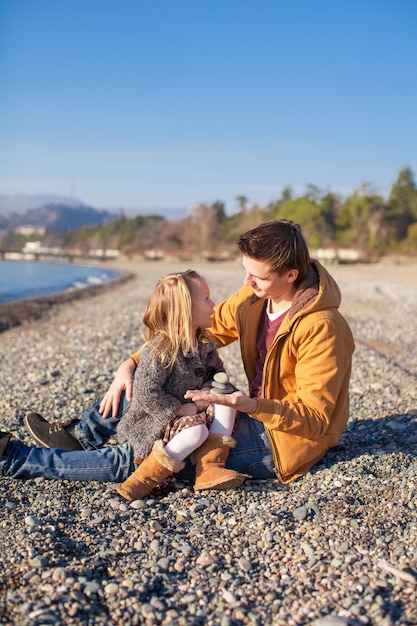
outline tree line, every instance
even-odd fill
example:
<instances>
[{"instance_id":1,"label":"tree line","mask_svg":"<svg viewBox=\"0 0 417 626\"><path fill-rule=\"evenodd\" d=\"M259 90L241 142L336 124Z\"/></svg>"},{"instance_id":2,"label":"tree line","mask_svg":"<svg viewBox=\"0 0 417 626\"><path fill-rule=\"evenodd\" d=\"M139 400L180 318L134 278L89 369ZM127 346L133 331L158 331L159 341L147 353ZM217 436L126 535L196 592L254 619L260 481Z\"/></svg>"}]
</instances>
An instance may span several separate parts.
<instances>
[{"instance_id":1,"label":"tree line","mask_svg":"<svg viewBox=\"0 0 417 626\"><path fill-rule=\"evenodd\" d=\"M176 220L169 220L157 215L140 215L129 219L122 212L108 224L77 228L63 233L47 231L43 238L42 244L85 250L114 248L128 255L145 254L150 252L187 257L200 256L216 259L225 258L236 252L235 243L240 233L263 221L283 218L292 220L300 224L310 247L354 248L361 251L362 257L377 258L389 252L417 253L417 189L413 174L408 166L400 170L386 200L368 184L363 184L350 195L344 198L334 192L324 192L314 185L308 185L302 195L295 196L291 187L284 188L280 198L265 206L251 205L244 195L236 197L238 211L229 217L226 213L224 203L219 200L211 204L202 203L191 209L186 217Z\"/></svg>"}]
</instances>

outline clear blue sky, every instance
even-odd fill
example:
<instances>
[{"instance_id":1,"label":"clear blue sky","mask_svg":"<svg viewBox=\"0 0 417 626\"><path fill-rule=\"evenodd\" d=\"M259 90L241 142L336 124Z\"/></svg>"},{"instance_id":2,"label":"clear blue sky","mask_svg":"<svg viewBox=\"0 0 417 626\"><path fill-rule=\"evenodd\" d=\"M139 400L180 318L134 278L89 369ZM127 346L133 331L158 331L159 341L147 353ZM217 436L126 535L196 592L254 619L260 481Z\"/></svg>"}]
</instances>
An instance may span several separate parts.
<instances>
[{"instance_id":1,"label":"clear blue sky","mask_svg":"<svg viewBox=\"0 0 417 626\"><path fill-rule=\"evenodd\" d=\"M0 193L73 195L96 208L190 207L201 202L225 201L228 213L236 210L236 195L245 195L251 203L265 204L280 197L283 188L289 184L298 195L309 184L346 195L366 181L385 196L401 168L408 165L417 177L417 0L0 0Z\"/></svg>"}]
</instances>

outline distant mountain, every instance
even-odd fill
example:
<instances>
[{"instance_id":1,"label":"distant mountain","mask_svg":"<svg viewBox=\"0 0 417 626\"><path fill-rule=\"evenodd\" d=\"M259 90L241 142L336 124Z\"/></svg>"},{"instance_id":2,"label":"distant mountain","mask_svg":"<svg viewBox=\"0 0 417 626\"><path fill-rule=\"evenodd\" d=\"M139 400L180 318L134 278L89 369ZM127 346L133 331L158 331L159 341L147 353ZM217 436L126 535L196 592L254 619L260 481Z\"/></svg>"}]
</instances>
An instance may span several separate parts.
<instances>
[{"instance_id":1,"label":"distant mountain","mask_svg":"<svg viewBox=\"0 0 417 626\"><path fill-rule=\"evenodd\" d=\"M118 214L122 212L128 217L134 217L140 215L144 216L149 215L157 215L163 217L168 220L182 219L182 218L186 217L188 212L186 207L143 207L139 208L130 208L108 209Z\"/></svg>"},{"instance_id":2,"label":"distant mountain","mask_svg":"<svg viewBox=\"0 0 417 626\"><path fill-rule=\"evenodd\" d=\"M133 217L139 215L158 215L168 219L181 219L187 215L187 209L184 207L141 207L135 208L113 207L104 207L96 208L90 207L83 202L74 198L43 194L36 195L24 194L0 194L0 224L3 223L2 216L9 218L18 214L25 214L31 210L43 208L50 206L64 206L68 208L88 208L106 214L116 216L122 212L128 217Z\"/></svg>"},{"instance_id":3,"label":"distant mountain","mask_svg":"<svg viewBox=\"0 0 417 626\"><path fill-rule=\"evenodd\" d=\"M0 215L0 228L5 229L14 228L21 226L42 227L48 230L56 230L60 231L79 228L83 226L93 226L99 224L107 223L115 218L114 214L104 210L97 210L93 208L85 206L69 206L62 204L50 204L18 213L17 212Z\"/></svg>"},{"instance_id":4,"label":"distant mountain","mask_svg":"<svg viewBox=\"0 0 417 626\"><path fill-rule=\"evenodd\" d=\"M15 213L24 213L31 209L36 209L46 205L57 204L62 204L69 207L76 207L85 206L85 203L73 198L49 194L0 194L0 215Z\"/></svg>"}]
</instances>

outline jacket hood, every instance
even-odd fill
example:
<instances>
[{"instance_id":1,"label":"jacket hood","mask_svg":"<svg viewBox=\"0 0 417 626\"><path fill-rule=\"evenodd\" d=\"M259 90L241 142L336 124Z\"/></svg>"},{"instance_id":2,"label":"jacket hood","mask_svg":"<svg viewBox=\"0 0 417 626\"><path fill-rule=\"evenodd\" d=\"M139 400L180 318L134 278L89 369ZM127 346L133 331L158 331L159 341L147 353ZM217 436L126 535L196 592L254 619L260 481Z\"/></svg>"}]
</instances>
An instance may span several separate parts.
<instances>
[{"instance_id":1,"label":"jacket hood","mask_svg":"<svg viewBox=\"0 0 417 626\"><path fill-rule=\"evenodd\" d=\"M341 293L337 284L333 278L323 266L318 261L313 260L310 266L308 274L304 281L300 284L295 294L291 308L289 312L289 318L291 321L302 312L304 314L325 309L338 309L341 302Z\"/></svg>"}]
</instances>

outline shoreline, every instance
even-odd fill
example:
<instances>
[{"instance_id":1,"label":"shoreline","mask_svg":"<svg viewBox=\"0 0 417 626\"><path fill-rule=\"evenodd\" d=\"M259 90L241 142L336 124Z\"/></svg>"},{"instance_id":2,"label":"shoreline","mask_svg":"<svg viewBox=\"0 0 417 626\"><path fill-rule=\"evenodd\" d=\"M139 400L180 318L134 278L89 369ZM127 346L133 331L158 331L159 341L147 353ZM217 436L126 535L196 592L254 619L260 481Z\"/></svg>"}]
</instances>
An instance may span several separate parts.
<instances>
[{"instance_id":1,"label":"shoreline","mask_svg":"<svg viewBox=\"0 0 417 626\"><path fill-rule=\"evenodd\" d=\"M0 303L0 334L15 327L31 321L38 320L51 311L53 307L88 298L104 293L117 284L122 284L134 278L135 274L132 272L124 272L121 270L115 270L121 272L121 275L96 285L90 285L76 289L49 294L31 298L26 298ZM102 267L97 264L92 267ZM110 270L117 269L112 267Z\"/></svg>"}]
</instances>

